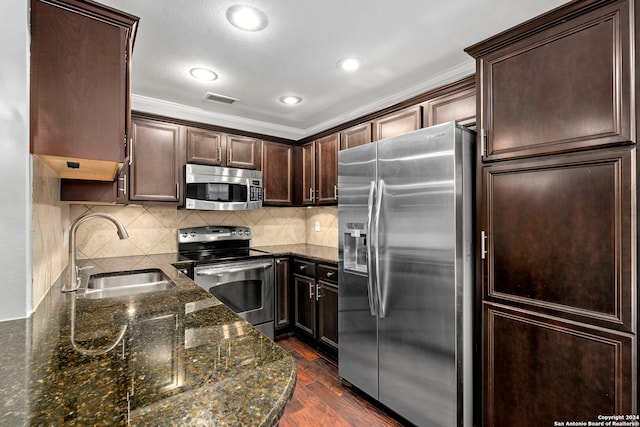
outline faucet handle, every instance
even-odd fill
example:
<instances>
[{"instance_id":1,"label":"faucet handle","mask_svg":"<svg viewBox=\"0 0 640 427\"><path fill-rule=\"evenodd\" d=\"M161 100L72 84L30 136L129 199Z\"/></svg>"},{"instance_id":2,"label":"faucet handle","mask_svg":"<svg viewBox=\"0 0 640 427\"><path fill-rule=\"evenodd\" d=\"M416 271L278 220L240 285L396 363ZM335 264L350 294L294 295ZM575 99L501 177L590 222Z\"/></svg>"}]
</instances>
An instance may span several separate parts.
<instances>
[{"instance_id":1,"label":"faucet handle","mask_svg":"<svg viewBox=\"0 0 640 427\"><path fill-rule=\"evenodd\" d=\"M87 265L89 266L81 267L77 267L76 265L76 270L77 272L89 269L92 269L96 267L92 265Z\"/></svg>"}]
</instances>

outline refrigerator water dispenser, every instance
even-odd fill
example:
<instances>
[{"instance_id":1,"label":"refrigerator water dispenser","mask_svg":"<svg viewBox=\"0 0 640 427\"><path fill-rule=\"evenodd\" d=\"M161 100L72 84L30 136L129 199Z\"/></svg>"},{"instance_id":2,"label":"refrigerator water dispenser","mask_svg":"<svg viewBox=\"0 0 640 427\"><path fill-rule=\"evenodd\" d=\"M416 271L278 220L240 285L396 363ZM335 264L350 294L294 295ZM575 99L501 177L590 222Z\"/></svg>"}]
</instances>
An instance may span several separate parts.
<instances>
[{"instance_id":1,"label":"refrigerator water dispenser","mask_svg":"<svg viewBox=\"0 0 640 427\"><path fill-rule=\"evenodd\" d=\"M365 224L361 223L348 223L344 235L344 268L353 272L363 274L367 274L367 236L364 231L365 229Z\"/></svg>"}]
</instances>

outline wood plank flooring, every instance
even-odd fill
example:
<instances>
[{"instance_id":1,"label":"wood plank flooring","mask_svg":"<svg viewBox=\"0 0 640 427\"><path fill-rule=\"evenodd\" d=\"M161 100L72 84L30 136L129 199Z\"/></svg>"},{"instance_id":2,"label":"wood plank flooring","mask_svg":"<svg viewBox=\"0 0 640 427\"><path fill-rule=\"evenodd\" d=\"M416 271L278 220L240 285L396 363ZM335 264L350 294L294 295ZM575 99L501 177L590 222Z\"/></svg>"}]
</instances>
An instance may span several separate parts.
<instances>
[{"instance_id":1,"label":"wood plank flooring","mask_svg":"<svg viewBox=\"0 0 640 427\"><path fill-rule=\"evenodd\" d=\"M288 337L276 341L295 358L297 366L297 382L293 397L279 423L279 427L291 427L324 426L339 427L343 426L372 427L403 426L404 424L391 416L348 387L344 386L339 379L337 366L334 362L324 357L301 341L293 337Z\"/></svg>"}]
</instances>

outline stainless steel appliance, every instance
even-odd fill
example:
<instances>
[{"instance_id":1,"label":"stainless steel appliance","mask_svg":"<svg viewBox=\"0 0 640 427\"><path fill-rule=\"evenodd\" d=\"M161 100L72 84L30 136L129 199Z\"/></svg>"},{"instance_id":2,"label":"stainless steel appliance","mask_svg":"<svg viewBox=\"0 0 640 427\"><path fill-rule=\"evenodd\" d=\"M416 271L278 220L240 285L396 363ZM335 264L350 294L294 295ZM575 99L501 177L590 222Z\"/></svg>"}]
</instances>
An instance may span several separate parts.
<instances>
[{"instance_id":1,"label":"stainless steel appliance","mask_svg":"<svg viewBox=\"0 0 640 427\"><path fill-rule=\"evenodd\" d=\"M339 373L341 377L413 423L422 426L472 426L472 230L471 215L474 133L451 122L339 152L339 303Z\"/></svg>"},{"instance_id":2,"label":"stainless steel appliance","mask_svg":"<svg viewBox=\"0 0 640 427\"><path fill-rule=\"evenodd\" d=\"M184 171L185 183L184 189L185 199L184 205L187 209L210 210L248 210L262 207L263 196L262 171L202 165L187 164Z\"/></svg>"},{"instance_id":3,"label":"stainless steel appliance","mask_svg":"<svg viewBox=\"0 0 640 427\"><path fill-rule=\"evenodd\" d=\"M250 249L251 231L246 227L224 226L207 226L178 229L178 239L179 261L190 261L183 270L194 282L213 295L267 336L273 340L275 311L274 304L274 279L273 256L267 253Z\"/></svg>"}]
</instances>

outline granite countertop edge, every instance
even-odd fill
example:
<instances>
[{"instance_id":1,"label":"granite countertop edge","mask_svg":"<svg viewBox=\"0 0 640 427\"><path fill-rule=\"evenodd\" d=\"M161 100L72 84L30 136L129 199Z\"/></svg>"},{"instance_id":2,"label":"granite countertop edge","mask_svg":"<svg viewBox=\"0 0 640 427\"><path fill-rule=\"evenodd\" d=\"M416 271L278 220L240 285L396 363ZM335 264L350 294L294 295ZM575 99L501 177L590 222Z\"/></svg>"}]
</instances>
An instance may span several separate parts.
<instances>
[{"instance_id":1,"label":"granite countertop edge","mask_svg":"<svg viewBox=\"0 0 640 427\"><path fill-rule=\"evenodd\" d=\"M307 258L319 262L337 264L339 255L337 247L326 246L310 244L287 244L285 245L275 245L257 246L251 248L256 250L269 253L275 256L290 256Z\"/></svg>"},{"instance_id":2,"label":"granite countertop edge","mask_svg":"<svg viewBox=\"0 0 640 427\"><path fill-rule=\"evenodd\" d=\"M221 380L205 380L211 375L207 372L201 373L204 383L161 400L139 410L130 425L201 425L204 416L216 416L216 426L272 426L277 424L293 394L296 383L296 365L292 356L255 329L173 266L178 261L176 253L152 255L78 260L78 267L92 267L81 271L82 281L90 275L106 272L123 272L154 268L162 270L176 285L175 291L136 298L136 309L141 313L167 310L163 305L172 305L182 312L175 316L184 320L185 325L176 339L186 345L187 333L219 334L220 328L241 330L237 344L231 339L227 345L239 349L237 358L245 356L246 347L259 349L258 356L244 367L242 362L214 373ZM92 365L101 366L96 362L87 362L86 357L76 355L69 342L69 314L70 300L75 302L79 325L93 317L104 325L105 311L104 299L95 309L91 309L93 302L76 299L74 294L64 294L60 292L65 275L64 271L31 317L14 321L0 322L0 337L6 335L0 344L6 344L0 352L0 373L11 373L21 370L29 372L29 380L20 375L10 375L0 382L0 397L9 402L0 411L0 425L54 424L67 425L66 419L61 423L63 411L58 401L76 385L59 385L68 379L68 374L61 369L71 369L77 377L103 378L105 374L90 371ZM208 414L196 403L191 403L190 397L203 398L209 389L219 394L223 390L231 390L232 397L223 396L221 404ZM233 365L234 359L223 355L223 359L202 365L203 370L208 366ZM121 411L121 406L114 406L110 400L107 407L94 410L100 412ZM108 379L103 387L120 389L119 380ZM89 336L91 327L81 330L80 325L76 329L76 340L81 335ZM77 418L68 425L76 425L88 422L95 424L100 421ZM121 413L107 424L126 425ZM15 340L16 331L32 339ZM243 408L242 415L235 414L228 408ZM185 306L195 305L195 312L191 314ZM157 416L152 413L154 407L161 407ZM235 391L245 386L247 393ZM193 349L179 351L185 354ZM266 372L262 376L253 372ZM78 393L78 401L84 397Z\"/></svg>"}]
</instances>

